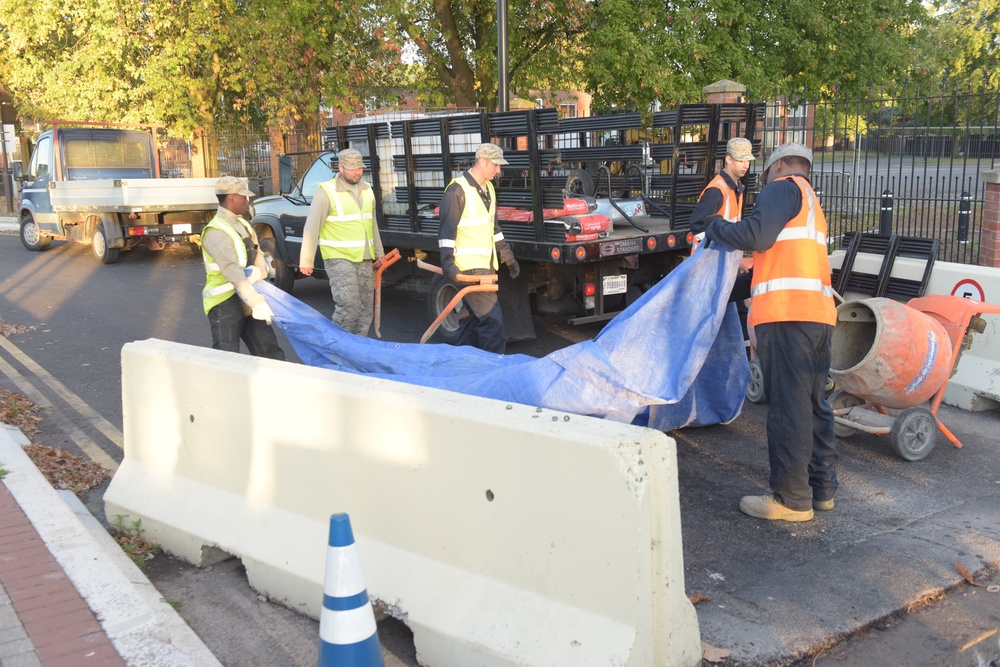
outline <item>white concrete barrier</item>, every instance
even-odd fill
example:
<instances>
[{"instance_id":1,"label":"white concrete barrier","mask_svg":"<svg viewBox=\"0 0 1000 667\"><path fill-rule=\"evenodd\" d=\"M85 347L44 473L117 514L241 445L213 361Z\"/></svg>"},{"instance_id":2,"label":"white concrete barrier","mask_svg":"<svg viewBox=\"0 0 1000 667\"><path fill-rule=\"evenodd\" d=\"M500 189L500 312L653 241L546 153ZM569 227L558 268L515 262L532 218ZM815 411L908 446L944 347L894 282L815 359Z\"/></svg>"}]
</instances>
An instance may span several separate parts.
<instances>
[{"instance_id":1,"label":"white concrete barrier","mask_svg":"<svg viewBox=\"0 0 1000 667\"><path fill-rule=\"evenodd\" d=\"M204 566L224 552L242 558L253 588L315 618L320 612L329 515L349 512L370 594L412 629L420 663L434 666L503 665L700 665L700 639L695 611L685 595L675 442L658 431L394 382L154 340L127 344L122 351L125 457L105 496L106 514L141 518L148 537L185 560Z\"/></svg>"},{"instance_id":2,"label":"white concrete barrier","mask_svg":"<svg viewBox=\"0 0 1000 667\"><path fill-rule=\"evenodd\" d=\"M944 403L970 411L990 410L1000 408L1000 323L1000 317L993 315L983 315L987 325L983 334L974 334L971 348L963 352L954 375L949 381L942 399ZM954 295L1000 306L1000 269L996 268L937 261L933 267L925 294ZM890 277L920 281L925 269L925 261L903 257L896 257ZM856 255L854 270L864 273L878 275L882 262L883 256L860 252ZM840 268L846 252L839 249L830 255L831 268ZM864 298L872 295L859 295L849 292L844 298Z\"/></svg>"}]
</instances>

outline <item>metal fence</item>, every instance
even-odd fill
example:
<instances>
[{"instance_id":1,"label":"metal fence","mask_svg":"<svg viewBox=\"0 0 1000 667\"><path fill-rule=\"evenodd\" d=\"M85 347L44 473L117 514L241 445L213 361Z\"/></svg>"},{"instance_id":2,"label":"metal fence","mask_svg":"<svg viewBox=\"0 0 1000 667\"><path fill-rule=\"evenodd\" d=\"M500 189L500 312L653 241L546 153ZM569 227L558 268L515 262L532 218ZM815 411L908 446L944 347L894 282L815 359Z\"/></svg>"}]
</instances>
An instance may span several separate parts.
<instances>
[{"instance_id":1,"label":"metal fence","mask_svg":"<svg viewBox=\"0 0 1000 667\"><path fill-rule=\"evenodd\" d=\"M844 232L860 231L936 238L941 241L939 260L978 264L985 196L984 170L996 168L1000 157L1000 95L997 90L972 92L904 90L900 91L874 91L865 98L789 99L776 94L767 102L762 154L751 168L759 172L775 147L786 141L800 141L814 150L813 182L829 221L831 238L837 247Z\"/></svg>"}]
</instances>

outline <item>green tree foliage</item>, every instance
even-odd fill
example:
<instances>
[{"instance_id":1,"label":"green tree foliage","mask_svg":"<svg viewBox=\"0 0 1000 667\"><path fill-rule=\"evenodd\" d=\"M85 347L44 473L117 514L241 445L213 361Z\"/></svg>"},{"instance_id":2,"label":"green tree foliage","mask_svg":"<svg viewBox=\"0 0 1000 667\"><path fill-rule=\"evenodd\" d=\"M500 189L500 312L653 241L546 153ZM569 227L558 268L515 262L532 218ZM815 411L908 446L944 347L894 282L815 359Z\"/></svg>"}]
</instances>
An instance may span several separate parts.
<instances>
[{"instance_id":1,"label":"green tree foliage","mask_svg":"<svg viewBox=\"0 0 1000 667\"><path fill-rule=\"evenodd\" d=\"M719 79L731 79L747 86L752 97L761 99L779 87L784 93L807 90L820 92L836 85L843 91L860 90L889 79L908 68L913 54L913 24L926 14L919 0L791 0L779 3L766 0L601 0L587 43L589 47L585 68L588 88L596 93L595 103L626 105L641 109L657 98L664 101L693 101L701 98L701 88Z\"/></svg>"},{"instance_id":2,"label":"green tree foliage","mask_svg":"<svg viewBox=\"0 0 1000 667\"><path fill-rule=\"evenodd\" d=\"M914 72L917 78L942 81L946 86L957 86L973 90L986 89L995 90L1000 82L1000 0L938 0L932 7L933 21L924 26L920 39L929 47L922 50L920 60Z\"/></svg>"},{"instance_id":3,"label":"green tree foliage","mask_svg":"<svg viewBox=\"0 0 1000 667\"><path fill-rule=\"evenodd\" d=\"M165 123L176 135L189 135L198 127L211 133L217 122L228 117L245 120L260 112L285 127L317 113L322 98L332 107L356 108L361 96L391 85L400 50L374 6L361 0L318 2L314 0L209 0L203 3L190 0L0 0L0 80L15 98L22 116L39 119L93 120Z\"/></svg>"}]
</instances>

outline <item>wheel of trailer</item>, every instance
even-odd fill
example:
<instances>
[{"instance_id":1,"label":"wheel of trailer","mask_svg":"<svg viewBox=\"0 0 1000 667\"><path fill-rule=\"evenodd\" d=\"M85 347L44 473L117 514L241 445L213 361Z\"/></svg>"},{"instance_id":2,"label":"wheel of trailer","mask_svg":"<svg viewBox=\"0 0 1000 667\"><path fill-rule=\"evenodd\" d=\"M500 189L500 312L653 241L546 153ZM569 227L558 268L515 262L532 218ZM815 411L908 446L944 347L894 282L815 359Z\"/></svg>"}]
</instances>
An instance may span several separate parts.
<instances>
[{"instance_id":1,"label":"wheel of trailer","mask_svg":"<svg viewBox=\"0 0 1000 667\"><path fill-rule=\"evenodd\" d=\"M746 399L756 404L762 404L767 402L767 398L764 386L762 367L759 358L749 360L750 376L746 390Z\"/></svg>"},{"instance_id":2,"label":"wheel of trailer","mask_svg":"<svg viewBox=\"0 0 1000 667\"><path fill-rule=\"evenodd\" d=\"M458 291L456 287L442 275L435 275L431 280L428 292L428 314L432 323L452 299ZM458 339L459 317L458 313L453 311L444 320L435 333L436 339L448 343L454 343Z\"/></svg>"},{"instance_id":3,"label":"wheel of trailer","mask_svg":"<svg viewBox=\"0 0 1000 667\"><path fill-rule=\"evenodd\" d=\"M41 251L47 249L50 245L52 241L52 237L41 234L31 214L25 213L20 222L20 238L22 243L28 250L35 251Z\"/></svg>"},{"instance_id":4,"label":"wheel of trailer","mask_svg":"<svg viewBox=\"0 0 1000 667\"><path fill-rule=\"evenodd\" d=\"M590 197L595 195L595 185L593 177L589 172L581 169L572 169L567 177L565 189L568 194L582 195Z\"/></svg>"},{"instance_id":5,"label":"wheel of trailer","mask_svg":"<svg viewBox=\"0 0 1000 667\"><path fill-rule=\"evenodd\" d=\"M828 397L828 403L833 410L837 410L864 404L865 400L839 389L831 393ZM835 422L834 427L834 433L836 437L845 438L849 437L855 434L857 430L848 426Z\"/></svg>"},{"instance_id":6,"label":"wheel of trailer","mask_svg":"<svg viewBox=\"0 0 1000 667\"><path fill-rule=\"evenodd\" d=\"M265 264L268 268L268 282L285 292L291 293L294 285L294 271L285 261L281 254L274 237L260 238L259 245L259 251L264 253Z\"/></svg>"},{"instance_id":7,"label":"wheel of trailer","mask_svg":"<svg viewBox=\"0 0 1000 667\"><path fill-rule=\"evenodd\" d=\"M902 458L908 461L919 461L926 457L934 447L937 434L937 423L934 414L928 409L924 407L912 407L902 411L894 420L890 435L893 447Z\"/></svg>"},{"instance_id":8,"label":"wheel of trailer","mask_svg":"<svg viewBox=\"0 0 1000 667\"><path fill-rule=\"evenodd\" d=\"M108 246L105 230L102 223L95 226L92 238L92 252L95 258L103 264L110 264L116 262L119 256L119 249Z\"/></svg>"}]
</instances>

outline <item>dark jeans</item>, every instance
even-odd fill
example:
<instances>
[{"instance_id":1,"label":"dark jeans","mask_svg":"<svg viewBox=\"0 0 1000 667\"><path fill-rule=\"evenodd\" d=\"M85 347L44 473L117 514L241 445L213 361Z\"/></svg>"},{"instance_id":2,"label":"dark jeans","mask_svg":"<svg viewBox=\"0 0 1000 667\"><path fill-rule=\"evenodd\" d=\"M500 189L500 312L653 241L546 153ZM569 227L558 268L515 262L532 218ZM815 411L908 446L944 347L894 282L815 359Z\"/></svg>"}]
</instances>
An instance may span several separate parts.
<instances>
[{"instance_id":1,"label":"dark jeans","mask_svg":"<svg viewBox=\"0 0 1000 667\"><path fill-rule=\"evenodd\" d=\"M506 345L506 335L503 323L502 314L496 295L487 293L474 293L466 297L467 303L466 311L468 316L460 321L456 345L470 345L489 352L504 354ZM481 316L476 315L476 309L482 312L481 301L484 297L492 297L492 306ZM470 306L467 301L471 298L476 298L477 302L475 307Z\"/></svg>"},{"instance_id":2,"label":"dark jeans","mask_svg":"<svg viewBox=\"0 0 1000 667\"><path fill-rule=\"evenodd\" d=\"M825 391L831 360L832 326L809 322L779 322L756 325L755 329L757 343L756 350L760 359L765 391L768 398L767 433L770 468L770 484L773 494L787 507L799 511L811 509L812 500L831 500L838 486L835 466L837 457L834 433L834 419Z\"/></svg>"},{"instance_id":3,"label":"dark jeans","mask_svg":"<svg viewBox=\"0 0 1000 667\"><path fill-rule=\"evenodd\" d=\"M237 296L232 296L211 309L208 314L214 349L235 352L240 352L240 340L242 339L250 353L255 356L284 360L285 356L278 343L273 329L262 320L257 320L244 313L242 302Z\"/></svg>"}]
</instances>

